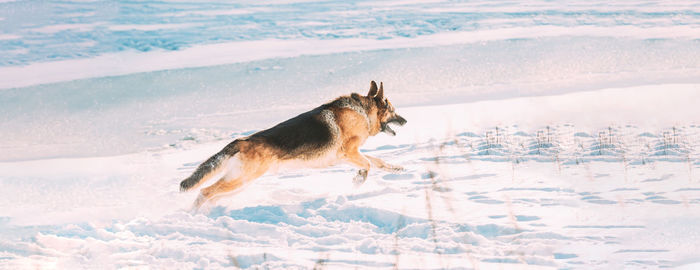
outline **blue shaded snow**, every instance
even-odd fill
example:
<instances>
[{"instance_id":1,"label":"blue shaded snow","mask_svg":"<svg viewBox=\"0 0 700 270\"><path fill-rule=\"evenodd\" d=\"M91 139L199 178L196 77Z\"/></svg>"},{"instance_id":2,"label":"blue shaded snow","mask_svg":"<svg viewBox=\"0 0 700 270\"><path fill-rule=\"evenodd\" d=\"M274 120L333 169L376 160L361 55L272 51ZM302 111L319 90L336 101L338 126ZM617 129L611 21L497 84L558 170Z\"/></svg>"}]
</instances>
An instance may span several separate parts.
<instances>
[{"instance_id":1,"label":"blue shaded snow","mask_svg":"<svg viewBox=\"0 0 700 270\"><path fill-rule=\"evenodd\" d=\"M226 216L238 220L246 220L252 222L268 224L278 224L283 223L295 226L302 226L309 223L309 217L321 217L328 222L337 221L347 223L352 221L368 223L375 226L377 232L389 234L402 229L410 224L419 223L426 223L425 219L414 218L405 216L394 212L368 207L364 207L347 204L340 205L333 203L328 203L325 198L312 201L303 203L302 202L301 207L295 206L259 206L233 210L227 212L221 207L215 208L209 215L210 218L215 218L221 216Z\"/></svg>"}]
</instances>

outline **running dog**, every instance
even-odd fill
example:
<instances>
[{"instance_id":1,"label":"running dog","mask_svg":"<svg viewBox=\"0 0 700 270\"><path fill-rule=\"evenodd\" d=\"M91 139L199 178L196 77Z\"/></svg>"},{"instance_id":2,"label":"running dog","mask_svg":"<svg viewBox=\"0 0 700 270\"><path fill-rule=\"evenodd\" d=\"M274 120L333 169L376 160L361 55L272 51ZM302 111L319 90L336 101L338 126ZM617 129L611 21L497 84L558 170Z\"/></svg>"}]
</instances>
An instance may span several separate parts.
<instances>
[{"instance_id":1,"label":"running dog","mask_svg":"<svg viewBox=\"0 0 700 270\"><path fill-rule=\"evenodd\" d=\"M206 180L222 172L224 176L210 186L202 189L193 206L194 211L207 202L213 202L223 194L239 190L244 185L268 172L284 167L312 167L316 168L327 167L341 162L345 162L360 168L353 181L357 187L366 180L371 165L387 171L400 171L404 168L386 163L380 159L359 153L359 148L368 137L384 132L394 136L396 132L389 127L390 122L403 126L407 121L395 112L394 108L384 95L383 82L379 86L372 80L367 96L354 93L348 96L342 96L330 102L281 123L273 127L233 141L200 165L193 174L180 183L180 190L185 191L198 187Z\"/></svg>"}]
</instances>

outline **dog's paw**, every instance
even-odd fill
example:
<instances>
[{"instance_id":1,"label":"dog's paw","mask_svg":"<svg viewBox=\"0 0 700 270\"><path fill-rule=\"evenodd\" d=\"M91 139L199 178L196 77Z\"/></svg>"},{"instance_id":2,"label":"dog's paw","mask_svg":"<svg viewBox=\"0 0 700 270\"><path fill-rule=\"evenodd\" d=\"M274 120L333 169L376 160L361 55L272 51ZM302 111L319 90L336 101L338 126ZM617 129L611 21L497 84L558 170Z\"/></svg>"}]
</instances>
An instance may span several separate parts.
<instances>
[{"instance_id":1,"label":"dog's paw","mask_svg":"<svg viewBox=\"0 0 700 270\"><path fill-rule=\"evenodd\" d=\"M383 170L392 173L398 173L406 170L403 167L395 165L387 164L385 165L387 166L382 167Z\"/></svg>"},{"instance_id":2,"label":"dog's paw","mask_svg":"<svg viewBox=\"0 0 700 270\"><path fill-rule=\"evenodd\" d=\"M354 187L358 187L363 184L366 180L367 179L368 171L364 169L360 169L362 170L359 170L357 175L353 178L353 184L356 186Z\"/></svg>"},{"instance_id":3,"label":"dog's paw","mask_svg":"<svg viewBox=\"0 0 700 270\"><path fill-rule=\"evenodd\" d=\"M389 170L392 172L396 173L405 171L405 168L404 168L400 166L394 165L390 165Z\"/></svg>"},{"instance_id":4,"label":"dog's paw","mask_svg":"<svg viewBox=\"0 0 700 270\"><path fill-rule=\"evenodd\" d=\"M204 212L201 210L205 210L207 209L202 209L203 205L207 202L207 198L200 193L196 199L193 203L188 212L193 215L196 214Z\"/></svg>"}]
</instances>

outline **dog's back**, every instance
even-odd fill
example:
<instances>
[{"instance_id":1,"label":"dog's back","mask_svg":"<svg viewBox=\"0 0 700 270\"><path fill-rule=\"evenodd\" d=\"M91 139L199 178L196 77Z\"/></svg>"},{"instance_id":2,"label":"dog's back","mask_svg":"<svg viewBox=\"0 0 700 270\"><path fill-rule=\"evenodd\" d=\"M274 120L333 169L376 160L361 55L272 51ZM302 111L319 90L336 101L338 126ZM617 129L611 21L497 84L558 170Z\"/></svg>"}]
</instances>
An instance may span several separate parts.
<instances>
[{"instance_id":1,"label":"dog's back","mask_svg":"<svg viewBox=\"0 0 700 270\"><path fill-rule=\"evenodd\" d=\"M256 133L248 137L246 141L258 142L274 149L278 159L282 160L297 159L312 159L319 156L319 154L335 144L339 136L339 132L338 127L332 112L329 108L329 104L325 104L321 106L285 121L271 128Z\"/></svg>"}]
</instances>

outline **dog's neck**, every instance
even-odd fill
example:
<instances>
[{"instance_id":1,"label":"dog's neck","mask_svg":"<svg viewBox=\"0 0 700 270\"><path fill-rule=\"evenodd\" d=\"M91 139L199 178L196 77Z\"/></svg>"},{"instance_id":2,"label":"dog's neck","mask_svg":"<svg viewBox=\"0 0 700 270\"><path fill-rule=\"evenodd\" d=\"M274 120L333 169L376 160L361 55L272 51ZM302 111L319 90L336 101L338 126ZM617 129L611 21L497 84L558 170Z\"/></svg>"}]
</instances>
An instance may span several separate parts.
<instances>
[{"instance_id":1,"label":"dog's neck","mask_svg":"<svg viewBox=\"0 0 700 270\"><path fill-rule=\"evenodd\" d=\"M365 118L368 128L371 132L374 123L376 124L369 115L369 107L366 103L369 101L361 100L362 97L357 94L354 94L349 97L347 96L341 97L336 100L338 107L345 108L349 108L357 112Z\"/></svg>"}]
</instances>

